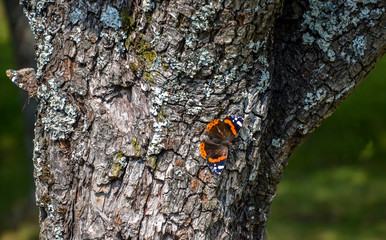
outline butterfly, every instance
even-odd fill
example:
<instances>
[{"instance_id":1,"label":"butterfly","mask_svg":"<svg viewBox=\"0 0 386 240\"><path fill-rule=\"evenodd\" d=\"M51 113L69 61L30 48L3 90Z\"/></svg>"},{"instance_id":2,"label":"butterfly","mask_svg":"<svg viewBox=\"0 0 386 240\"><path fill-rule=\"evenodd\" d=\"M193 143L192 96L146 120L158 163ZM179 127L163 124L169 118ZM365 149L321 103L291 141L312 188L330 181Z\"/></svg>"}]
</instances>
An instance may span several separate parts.
<instances>
[{"instance_id":1,"label":"butterfly","mask_svg":"<svg viewBox=\"0 0 386 240\"><path fill-rule=\"evenodd\" d=\"M14 70L10 69L6 71L6 75L20 88L24 90L28 93L29 98L35 97L38 89L38 83L36 77L35 70L32 68L25 68L18 70Z\"/></svg>"},{"instance_id":2,"label":"butterfly","mask_svg":"<svg viewBox=\"0 0 386 240\"><path fill-rule=\"evenodd\" d=\"M228 151L231 146L232 148L232 141L237 135L242 126L244 119L243 117L237 115L235 116L229 116L222 120L216 119L207 125L206 130L206 135L205 139L201 142L199 147L200 151L202 157L207 160L207 164L215 176L219 176L223 170L228 156Z\"/></svg>"}]
</instances>

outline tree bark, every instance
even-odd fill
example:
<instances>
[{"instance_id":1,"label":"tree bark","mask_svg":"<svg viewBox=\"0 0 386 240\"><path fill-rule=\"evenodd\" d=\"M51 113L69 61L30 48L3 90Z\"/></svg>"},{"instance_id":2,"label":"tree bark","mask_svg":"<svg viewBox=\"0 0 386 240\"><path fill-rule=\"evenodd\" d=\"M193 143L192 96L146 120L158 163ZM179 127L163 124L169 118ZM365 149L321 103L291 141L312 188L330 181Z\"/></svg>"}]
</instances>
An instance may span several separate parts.
<instances>
[{"instance_id":1,"label":"tree bark","mask_svg":"<svg viewBox=\"0 0 386 240\"><path fill-rule=\"evenodd\" d=\"M33 157L37 204L40 209L41 239L264 239L266 223L270 205L290 153L309 134L339 105L365 77L385 51L385 5L383 0L324 1L314 0L285 1L277 0L243 1L134 1L120 0L112 1L90 0L75 1L51 0L31 1L21 0L37 41L38 112L36 121ZM215 118L221 118L239 113L245 113L244 124L230 151L226 167L219 178L213 176L199 152L199 147L206 125Z\"/></svg>"}]
</instances>

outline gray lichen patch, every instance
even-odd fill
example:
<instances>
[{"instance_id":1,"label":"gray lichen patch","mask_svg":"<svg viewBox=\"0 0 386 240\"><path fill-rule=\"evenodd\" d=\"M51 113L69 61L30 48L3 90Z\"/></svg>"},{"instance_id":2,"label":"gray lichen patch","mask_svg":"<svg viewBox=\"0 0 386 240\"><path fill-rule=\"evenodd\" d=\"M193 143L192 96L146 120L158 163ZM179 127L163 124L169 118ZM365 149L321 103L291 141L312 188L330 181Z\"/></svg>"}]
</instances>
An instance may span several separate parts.
<instances>
[{"instance_id":1,"label":"gray lichen patch","mask_svg":"<svg viewBox=\"0 0 386 240\"><path fill-rule=\"evenodd\" d=\"M351 48L356 56L363 56L364 54L364 50L366 50L366 42L364 38L364 36L357 36L354 40L352 44Z\"/></svg>"},{"instance_id":2,"label":"gray lichen patch","mask_svg":"<svg viewBox=\"0 0 386 240\"><path fill-rule=\"evenodd\" d=\"M191 17L192 22L192 26L197 32L204 31L205 31L209 29L211 25L211 21L213 21L217 10L219 6L214 2L210 2L210 4L201 6L200 9L193 13Z\"/></svg>"},{"instance_id":3,"label":"gray lichen patch","mask_svg":"<svg viewBox=\"0 0 386 240\"><path fill-rule=\"evenodd\" d=\"M263 70L260 77L260 81L258 81L257 87L258 91L263 93L264 92L269 88L270 84L270 73L268 71L264 70Z\"/></svg>"},{"instance_id":4,"label":"gray lichen patch","mask_svg":"<svg viewBox=\"0 0 386 240\"><path fill-rule=\"evenodd\" d=\"M39 79L42 74L42 70L47 64L50 60L50 56L53 51L52 40L52 36L48 30L48 27L46 26L47 20L43 17L45 16L44 11L47 11L47 5L56 1L52 0L43 0L41 1L32 1L28 3L24 1L21 1L21 4L25 6L24 11L28 19L33 33L37 42L36 41L37 48L36 52L37 64L37 78Z\"/></svg>"},{"instance_id":5,"label":"gray lichen patch","mask_svg":"<svg viewBox=\"0 0 386 240\"><path fill-rule=\"evenodd\" d=\"M47 0L33 1L29 1L21 0L20 2L24 7L24 11L30 23L31 28L34 34L38 34L36 33L44 31L44 27L42 21L41 22L39 18L37 17L42 16L42 12L46 10L49 3L53 3L56 1L54 0Z\"/></svg>"},{"instance_id":6,"label":"gray lichen patch","mask_svg":"<svg viewBox=\"0 0 386 240\"><path fill-rule=\"evenodd\" d=\"M79 22L85 14L78 8L76 8L71 12L70 16L70 20L72 24L75 24Z\"/></svg>"},{"instance_id":7,"label":"gray lichen patch","mask_svg":"<svg viewBox=\"0 0 386 240\"><path fill-rule=\"evenodd\" d=\"M86 3L82 0L81 0L77 2L72 6L71 14L70 12L69 18L72 24L74 25L78 23L80 21L84 21L87 17L87 7Z\"/></svg>"},{"instance_id":8,"label":"gray lichen patch","mask_svg":"<svg viewBox=\"0 0 386 240\"><path fill-rule=\"evenodd\" d=\"M308 92L306 95L304 110L309 110L313 107L320 103L321 100L325 99L327 92L326 94L326 90L322 89L318 89L315 93Z\"/></svg>"},{"instance_id":9,"label":"gray lichen patch","mask_svg":"<svg viewBox=\"0 0 386 240\"><path fill-rule=\"evenodd\" d=\"M179 57L179 59L175 56L167 58L167 61L171 69L179 71L184 73L188 76L192 78L196 77L196 75L200 74L204 76L210 76L214 71L216 59L216 55L214 51L213 45L209 44L200 48L195 51L187 51L183 53Z\"/></svg>"},{"instance_id":10,"label":"gray lichen patch","mask_svg":"<svg viewBox=\"0 0 386 240\"><path fill-rule=\"evenodd\" d=\"M164 139L166 139L167 135L167 129L170 123L171 122L167 119L162 120L158 121L155 121L153 125L154 131L153 130L154 133L149 145L149 147L147 153L148 156L156 154L159 154L164 147L165 147L164 143Z\"/></svg>"},{"instance_id":11,"label":"gray lichen patch","mask_svg":"<svg viewBox=\"0 0 386 240\"><path fill-rule=\"evenodd\" d=\"M51 184L53 183L53 179L51 179L50 172L50 167L46 165L46 164L42 158L40 157L41 153L40 145L37 143L35 143L34 150L33 164L35 172L35 176L40 180L46 183L47 184Z\"/></svg>"},{"instance_id":12,"label":"gray lichen patch","mask_svg":"<svg viewBox=\"0 0 386 240\"><path fill-rule=\"evenodd\" d=\"M149 12L155 7L155 3L151 0L143 0L142 3L142 10L145 12Z\"/></svg>"},{"instance_id":13,"label":"gray lichen patch","mask_svg":"<svg viewBox=\"0 0 386 240\"><path fill-rule=\"evenodd\" d=\"M250 41L248 45L248 48L252 50L252 52L257 53L261 45L261 42L259 41L255 41L257 42Z\"/></svg>"},{"instance_id":14,"label":"gray lichen patch","mask_svg":"<svg viewBox=\"0 0 386 240\"><path fill-rule=\"evenodd\" d=\"M64 229L60 226L56 226L54 229L54 235L55 233L54 238L55 239L60 239L58 240L63 239L64 239L63 237L64 233Z\"/></svg>"},{"instance_id":15,"label":"gray lichen patch","mask_svg":"<svg viewBox=\"0 0 386 240\"><path fill-rule=\"evenodd\" d=\"M41 102L47 106L46 111L42 118L42 122L44 126L44 130L48 132L51 136L51 139L55 141L61 139L66 139L74 130L73 126L77 120L78 115L76 108L69 103L68 99L65 94L59 92L56 84L54 79L48 80L49 87L43 84L40 90L37 95Z\"/></svg>"},{"instance_id":16,"label":"gray lichen patch","mask_svg":"<svg viewBox=\"0 0 386 240\"><path fill-rule=\"evenodd\" d=\"M122 27L122 23L121 23L119 11L115 8L110 6L108 6L106 10L102 12L100 20L102 22L108 26L116 30L117 30Z\"/></svg>"},{"instance_id":17,"label":"gray lichen patch","mask_svg":"<svg viewBox=\"0 0 386 240\"><path fill-rule=\"evenodd\" d=\"M107 42L111 43L115 43L115 49L114 47L115 52L120 53L125 51L125 45L124 41L127 37L125 31L122 30L118 31L107 31L103 30L100 34L100 37L105 39Z\"/></svg>"},{"instance_id":18,"label":"gray lichen patch","mask_svg":"<svg viewBox=\"0 0 386 240\"><path fill-rule=\"evenodd\" d=\"M380 1L374 0L355 0L331 2L332 1L309 0L309 4L310 10L305 12L303 16L304 20L302 24L303 29L305 32L302 37L304 44L312 45L315 42L318 46L328 57L329 61L334 61L338 54L334 48L332 48L331 43L335 38L350 30L350 25L357 26L359 22L367 21L369 28L372 24L372 19L377 19L381 13L384 13L384 9L373 9L365 7L365 8L360 7L360 5L366 5L375 4ZM365 45L362 38L357 44ZM357 51L355 55L362 53ZM363 9L360 12L359 9Z\"/></svg>"},{"instance_id":19,"label":"gray lichen patch","mask_svg":"<svg viewBox=\"0 0 386 240\"><path fill-rule=\"evenodd\" d=\"M280 148L283 143L284 143L284 139L280 139L274 138L276 139L272 139L271 144L273 146L277 148Z\"/></svg>"},{"instance_id":20,"label":"gray lichen patch","mask_svg":"<svg viewBox=\"0 0 386 240\"><path fill-rule=\"evenodd\" d=\"M37 73L38 79L42 74L42 70L45 65L47 65L50 60L50 56L52 53L54 49L52 45L51 40L52 39L51 35L47 35L44 37L44 41L37 44Z\"/></svg>"}]
</instances>

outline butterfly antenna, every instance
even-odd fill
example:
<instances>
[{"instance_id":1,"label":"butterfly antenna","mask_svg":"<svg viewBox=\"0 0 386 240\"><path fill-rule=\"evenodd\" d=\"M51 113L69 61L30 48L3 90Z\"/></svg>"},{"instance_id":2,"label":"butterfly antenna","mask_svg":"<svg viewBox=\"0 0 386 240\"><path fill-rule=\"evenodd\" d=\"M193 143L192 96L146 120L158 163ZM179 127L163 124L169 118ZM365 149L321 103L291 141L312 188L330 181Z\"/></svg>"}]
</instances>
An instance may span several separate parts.
<instances>
[{"instance_id":1,"label":"butterfly antenna","mask_svg":"<svg viewBox=\"0 0 386 240\"><path fill-rule=\"evenodd\" d=\"M24 102L24 104L22 110L23 112L27 104L31 103L28 101L30 101L29 98L30 100L29 96Z\"/></svg>"}]
</instances>

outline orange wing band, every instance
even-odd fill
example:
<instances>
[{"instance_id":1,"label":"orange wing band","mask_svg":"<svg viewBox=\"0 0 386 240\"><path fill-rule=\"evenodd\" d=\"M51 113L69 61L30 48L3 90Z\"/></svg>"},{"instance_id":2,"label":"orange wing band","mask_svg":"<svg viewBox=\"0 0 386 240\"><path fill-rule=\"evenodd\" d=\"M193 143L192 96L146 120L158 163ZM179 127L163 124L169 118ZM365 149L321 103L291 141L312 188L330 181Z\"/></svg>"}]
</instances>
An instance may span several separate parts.
<instances>
[{"instance_id":1,"label":"orange wing band","mask_svg":"<svg viewBox=\"0 0 386 240\"><path fill-rule=\"evenodd\" d=\"M216 119L214 120L210 123L207 125L206 130L209 131L210 131L211 128L219 123L219 119Z\"/></svg>"},{"instance_id":2,"label":"orange wing band","mask_svg":"<svg viewBox=\"0 0 386 240\"><path fill-rule=\"evenodd\" d=\"M205 143L203 142L201 142L200 147L200 151L201 155L205 160L207 156L207 154L205 150Z\"/></svg>"},{"instance_id":3,"label":"orange wing band","mask_svg":"<svg viewBox=\"0 0 386 240\"><path fill-rule=\"evenodd\" d=\"M212 163L220 162L228 157L225 155L218 158L214 159L213 158L209 158L208 161Z\"/></svg>"},{"instance_id":4,"label":"orange wing band","mask_svg":"<svg viewBox=\"0 0 386 240\"><path fill-rule=\"evenodd\" d=\"M231 130L234 136L235 135L236 137L237 133L236 130L231 120L227 119L225 119L224 122L228 124L231 128Z\"/></svg>"}]
</instances>

